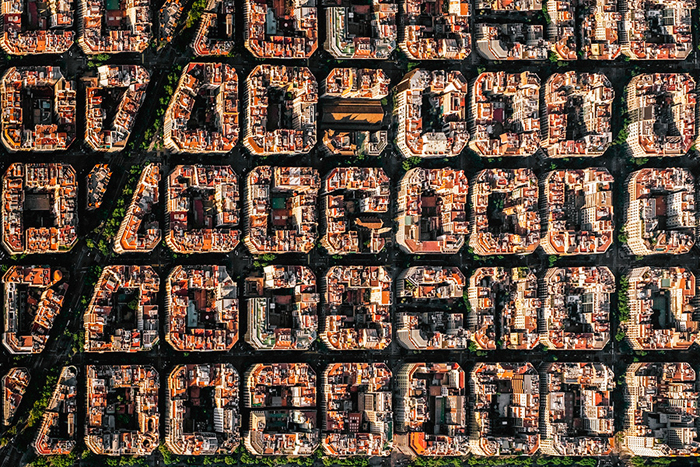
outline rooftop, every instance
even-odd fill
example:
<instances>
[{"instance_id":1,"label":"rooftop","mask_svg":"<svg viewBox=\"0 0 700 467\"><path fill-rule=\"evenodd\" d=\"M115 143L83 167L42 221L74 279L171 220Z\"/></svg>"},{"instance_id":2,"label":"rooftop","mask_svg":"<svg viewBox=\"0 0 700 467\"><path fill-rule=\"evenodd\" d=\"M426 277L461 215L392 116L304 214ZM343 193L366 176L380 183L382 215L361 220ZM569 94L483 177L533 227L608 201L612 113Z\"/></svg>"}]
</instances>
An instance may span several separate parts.
<instances>
[{"instance_id":1,"label":"rooftop","mask_svg":"<svg viewBox=\"0 0 700 467\"><path fill-rule=\"evenodd\" d=\"M63 269L44 266L11 266L3 276L2 280L4 292L4 332L2 336L3 345L12 355L22 354L41 353L46 346L55 320L61 311L69 285L68 280L68 272Z\"/></svg>"},{"instance_id":2,"label":"rooftop","mask_svg":"<svg viewBox=\"0 0 700 467\"><path fill-rule=\"evenodd\" d=\"M468 316L468 325L477 348L483 350L507 349L512 350L532 350L540 343L540 337L538 331L538 312L541 307L541 302L538 296L538 287L536 275L524 267L517 268L483 267L475 270L469 280L468 296L471 312Z\"/></svg>"},{"instance_id":3,"label":"rooftop","mask_svg":"<svg viewBox=\"0 0 700 467\"><path fill-rule=\"evenodd\" d=\"M167 389L166 445L169 450L177 455L199 456L204 455L231 455L239 445L241 420L239 410L239 376L233 365L226 363L177 365L168 376Z\"/></svg>"},{"instance_id":4,"label":"rooftop","mask_svg":"<svg viewBox=\"0 0 700 467\"><path fill-rule=\"evenodd\" d=\"M486 169L477 174L472 184L471 201L472 209L470 223L472 230L469 245L477 255L532 254L540 243L540 217L538 209L538 182L531 169L521 169Z\"/></svg>"},{"instance_id":5,"label":"rooftop","mask_svg":"<svg viewBox=\"0 0 700 467\"><path fill-rule=\"evenodd\" d=\"M3 245L10 254L66 253L78 242L78 184L75 170L69 164L49 163L14 163L9 166L2 179L2 235Z\"/></svg>"},{"instance_id":6,"label":"rooftop","mask_svg":"<svg viewBox=\"0 0 700 467\"><path fill-rule=\"evenodd\" d=\"M238 177L229 165L178 165L170 174L168 178L166 205L166 243L174 252L187 254L196 253L227 253L233 251L239 243L241 233L238 229L240 218L240 204Z\"/></svg>"},{"instance_id":7,"label":"rooftop","mask_svg":"<svg viewBox=\"0 0 700 467\"><path fill-rule=\"evenodd\" d=\"M515 73L495 72L481 73L472 83L470 126L472 138L468 146L482 157L531 156L540 148L540 123L539 106L540 80L537 75L529 72Z\"/></svg>"},{"instance_id":8,"label":"rooftop","mask_svg":"<svg viewBox=\"0 0 700 467\"><path fill-rule=\"evenodd\" d=\"M563 256L605 253L613 243L614 228L613 217L613 189L614 179L605 168L589 168L580 170L560 170L549 172L542 182L543 192L542 215L544 219L541 245L546 254Z\"/></svg>"},{"instance_id":9,"label":"rooftop","mask_svg":"<svg viewBox=\"0 0 700 467\"><path fill-rule=\"evenodd\" d=\"M308 350L317 337L318 321L318 305L321 297L317 290L316 278L312 270L304 266L269 266L264 267L262 276L245 277L245 287L246 305L248 317L248 329L244 339L257 350Z\"/></svg>"},{"instance_id":10,"label":"rooftop","mask_svg":"<svg viewBox=\"0 0 700 467\"><path fill-rule=\"evenodd\" d=\"M319 338L332 350L354 350L363 349L382 350L391 343L392 335L391 327L392 279L386 268L379 266L334 266L329 269L324 278L324 326Z\"/></svg>"},{"instance_id":11,"label":"rooftop","mask_svg":"<svg viewBox=\"0 0 700 467\"><path fill-rule=\"evenodd\" d=\"M85 352L127 352L148 351L154 348L159 340L159 312L157 302L157 294L160 287L160 279L151 266L106 266L96 284L94 293L84 315Z\"/></svg>"},{"instance_id":12,"label":"rooftop","mask_svg":"<svg viewBox=\"0 0 700 467\"><path fill-rule=\"evenodd\" d=\"M158 373L151 365L86 365L87 409L84 444L95 454L113 456L148 456L158 447L160 415L158 409L158 402L160 382Z\"/></svg>"},{"instance_id":13,"label":"rooftop","mask_svg":"<svg viewBox=\"0 0 700 467\"><path fill-rule=\"evenodd\" d=\"M409 350L467 349L471 334L467 328L466 315L459 307L463 297L466 279L458 267L447 267L413 266L401 272L397 280L397 298L400 304L395 320L397 325L396 335L399 343Z\"/></svg>"},{"instance_id":14,"label":"rooftop","mask_svg":"<svg viewBox=\"0 0 700 467\"><path fill-rule=\"evenodd\" d=\"M404 158L415 157L431 158L459 156L469 140L469 134L467 126L467 106L468 82L459 71L445 72L441 70L431 72L423 69L416 69L407 74L395 89L395 112L398 122L398 127L396 139L398 148Z\"/></svg>"},{"instance_id":15,"label":"rooftop","mask_svg":"<svg viewBox=\"0 0 700 467\"><path fill-rule=\"evenodd\" d=\"M238 340L239 326L239 311L238 288L224 266L176 266L169 275L166 284L166 314L167 326L165 340L177 351L195 351L202 352L231 350Z\"/></svg>"}]
</instances>

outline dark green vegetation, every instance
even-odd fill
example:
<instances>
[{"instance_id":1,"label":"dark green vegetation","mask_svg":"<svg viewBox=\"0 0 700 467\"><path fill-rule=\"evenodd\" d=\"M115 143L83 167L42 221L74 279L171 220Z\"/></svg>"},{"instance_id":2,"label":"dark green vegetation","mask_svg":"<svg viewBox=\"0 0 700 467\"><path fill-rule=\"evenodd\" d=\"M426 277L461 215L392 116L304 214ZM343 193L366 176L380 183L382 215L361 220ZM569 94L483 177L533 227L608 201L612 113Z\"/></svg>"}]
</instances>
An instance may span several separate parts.
<instances>
[{"instance_id":1,"label":"dark green vegetation","mask_svg":"<svg viewBox=\"0 0 700 467\"><path fill-rule=\"evenodd\" d=\"M32 451L31 444L62 365L72 363L83 369L85 364L122 362L155 364L163 381L174 364L220 360L233 362L241 375L255 359L270 358L279 361L309 361L320 375L328 361L386 360L393 370L403 362L428 361L456 361L468 372L478 361L601 361L613 368L618 378L615 405L619 433L625 405L622 395L624 368L633 361L700 361L697 345L689 353L633 352L626 343L619 323L629 319L628 286L623 276L629 268L645 265L698 267L697 250L681 258L643 258L631 256L623 249L628 237L623 227L624 180L631 172L643 167L664 167L671 164L688 168L698 177L700 169L694 149L690 157L675 159L632 159L626 149L630 118L625 109L624 89L632 74L671 71L695 71L696 56L683 63L646 62L633 66L623 60L599 63L583 61L567 63L547 60L542 63L488 63L475 55L465 62L415 62L396 50L392 60L378 63L336 61L322 49L324 22L320 21L319 50L308 60L273 61L288 66L309 66L320 84L332 67L360 66L384 68L394 87L407 72L417 68L459 70L470 81L483 71L536 71L543 84L552 73L573 70L580 72L601 71L610 78L616 91L612 120L615 145L598 159L574 158L550 161L539 155L528 158L481 158L467 149L459 158L432 160L402 159L394 148L389 148L382 158L365 157L331 158L322 156L318 148L308 155L252 157L240 146L227 155L173 155L162 152L163 116L178 83L184 64L197 60L188 47L206 5L203 0L193 0L181 18L183 30L157 53L152 47L141 56L118 55L35 57L5 57L0 60L3 70L10 65L49 63L64 67L69 77L82 77L104 63L143 63L153 76L127 150L117 155L87 153L78 141L64 154L11 155L1 148L3 172L12 161L68 162L79 172L82 198L85 176L94 163L110 162L115 172L103 206L97 213L80 212L80 235L85 238L71 253L43 257L19 255L2 260L10 264L37 264L41 262L65 266L71 270L69 298L53 329L47 350L40 356L10 358L5 352L0 359L4 371L11 365L26 365L32 369L32 383L14 426L0 434L0 444L13 444L0 452L0 465L7 455L9 467L19 466L23 453ZM457 265L468 276L477 266L529 267L541 274L548 267L608 265L618 278L618 288L613 297L611 343L601 352L557 352L541 346L531 352L478 351L472 342L466 352L409 352L394 343L388 352L364 353L330 353L318 342L310 353L275 354L271 357L253 354L242 338L246 322L242 316L240 340L232 352L222 355L203 355L175 352L162 338L159 350L135 355L95 355L82 353L83 332L82 316L93 293L93 287L104 265L121 264L153 264L161 278L160 311L164 317L164 281L171 268L180 264L224 264L239 282L268 264L305 264L312 268L320 283L329 265L376 264L392 266L394 274L411 265ZM150 161L163 163L164 179L177 163L230 164L239 176L242 195L245 176L255 165L312 165L322 177L337 165L379 166L391 177L393 193L405 172L418 166L432 168L450 166L464 170L471 180L480 169L530 167L540 179L547 171L562 168L606 167L615 178L615 219L617 243L608 254L573 257L546 256L541 250L526 257L478 257L466 246L460 255L440 257L406 255L392 243L381 255L327 256L322 248L316 248L308 255L249 255L242 244L230 255L174 255L162 242L152 254L116 256L110 247L127 210L142 168ZM79 436L77 451L69 456L25 457L35 467L102 466L198 466L202 465L263 466L301 465L306 466L368 466L367 458L335 460L318 455L308 458L255 458L240 448L233 456L177 457L162 446L154 455L143 458L109 458L92 455ZM485 458L469 457L465 459L417 459L408 464L413 467L595 466L594 458ZM245 78L260 61L243 49L242 2L237 2L236 46L231 56L220 59L235 66L239 79L239 107L242 111ZM671 459L631 459L627 460L635 467L663 467L675 463ZM389 119L394 101L391 96L382 101L387 117L386 124L391 142L397 126ZM458 305L468 313L472 310L467 299ZM84 403L79 408L79 424L83 425ZM678 467L690 464L688 460L674 461ZM71 52L82 55L77 46ZM319 141L324 127L319 125Z\"/></svg>"}]
</instances>

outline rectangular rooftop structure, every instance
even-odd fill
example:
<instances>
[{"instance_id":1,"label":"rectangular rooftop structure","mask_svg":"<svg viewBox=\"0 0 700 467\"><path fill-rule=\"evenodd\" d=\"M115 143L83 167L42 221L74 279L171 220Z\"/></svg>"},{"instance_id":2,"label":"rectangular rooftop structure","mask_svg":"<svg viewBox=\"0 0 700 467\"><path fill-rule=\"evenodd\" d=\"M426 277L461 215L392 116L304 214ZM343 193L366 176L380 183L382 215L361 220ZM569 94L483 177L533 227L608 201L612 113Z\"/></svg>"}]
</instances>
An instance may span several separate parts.
<instances>
[{"instance_id":1,"label":"rectangular rooftop structure","mask_svg":"<svg viewBox=\"0 0 700 467\"><path fill-rule=\"evenodd\" d=\"M391 371L384 363L336 363L327 366L322 378L323 433L322 446L324 454L333 457L370 456L388 456L392 453L393 435L393 423L391 381Z\"/></svg>"},{"instance_id":2,"label":"rectangular rooftop structure","mask_svg":"<svg viewBox=\"0 0 700 467\"><path fill-rule=\"evenodd\" d=\"M245 445L248 451L254 455L269 456L291 455L296 456L311 456L320 444L320 432L317 421L316 402L316 374L312 367L305 363L275 363L273 364L256 364L249 368L244 376L245 392L245 407L253 409L249 416L249 429L244 436Z\"/></svg>"},{"instance_id":3,"label":"rectangular rooftop structure","mask_svg":"<svg viewBox=\"0 0 700 467\"><path fill-rule=\"evenodd\" d=\"M232 455L240 443L240 429L241 421L239 403L239 376L233 365L226 363L220 364L177 365L168 376L166 394L166 405L168 416L166 420L166 436L165 443L168 449L177 455L197 456L210 455Z\"/></svg>"},{"instance_id":4,"label":"rectangular rooftop structure","mask_svg":"<svg viewBox=\"0 0 700 467\"><path fill-rule=\"evenodd\" d=\"M112 456L148 456L159 446L159 427L160 417L158 405L160 382L158 373L152 366L142 365L88 365L86 369L87 405L85 435L84 442L94 454Z\"/></svg>"},{"instance_id":5,"label":"rectangular rooftop structure","mask_svg":"<svg viewBox=\"0 0 700 467\"><path fill-rule=\"evenodd\" d=\"M5 249L11 254L65 253L72 249L78 240L78 184L75 170L69 164L15 163L9 166L2 179L2 238Z\"/></svg>"}]
</instances>

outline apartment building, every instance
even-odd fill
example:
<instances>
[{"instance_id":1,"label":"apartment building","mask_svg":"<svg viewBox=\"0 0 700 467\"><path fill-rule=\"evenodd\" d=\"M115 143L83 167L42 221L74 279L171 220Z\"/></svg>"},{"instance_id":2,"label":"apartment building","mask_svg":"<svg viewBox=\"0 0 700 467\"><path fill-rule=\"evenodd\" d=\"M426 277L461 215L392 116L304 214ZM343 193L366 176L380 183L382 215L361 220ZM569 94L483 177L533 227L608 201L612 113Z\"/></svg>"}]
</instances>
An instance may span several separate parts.
<instances>
[{"instance_id":1,"label":"apartment building","mask_svg":"<svg viewBox=\"0 0 700 467\"><path fill-rule=\"evenodd\" d=\"M467 323L467 314L457 308L463 297L467 280L458 267L449 267L413 266L401 272L397 279L397 298L399 310L396 315L396 336L400 345L411 350L440 350L467 349L471 335Z\"/></svg>"},{"instance_id":2,"label":"apartment building","mask_svg":"<svg viewBox=\"0 0 700 467\"><path fill-rule=\"evenodd\" d=\"M66 366L61 369L56 386L45 409L33 443L34 450L39 456L56 455L68 455L75 449L77 441L77 401L78 369L74 366Z\"/></svg>"},{"instance_id":3,"label":"apartment building","mask_svg":"<svg viewBox=\"0 0 700 467\"><path fill-rule=\"evenodd\" d=\"M472 184L470 221L471 233L469 245L477 255L532 254L540 243L540 216L538 208L538 181L531 169L522 169L486 169L477 174Z\"/></svg>"},{"instance_id":4,"label":"apartment building","mask_svg":"<svg viewBox=\"0 0 700 467\"><path fill-rule=\"evenodd\" d=\"M322 376L322 409L323 415L321 444L324 454L333 457L369 456L390 456L393 445L393 423L391 383L392 373L384 363L334 363L327 366Z\"/></svg>"},{"instance_id":5,"label":"apartment building","mask_svg":"<svg viewBox=\"0 0 700 467\"><path fill-rule=\"evenodd\" d=\"M168 415L165 421L165 444L170 451L177 455L199 456L206 455L232 455L240 443L240 432L241 418L239 408L239 376L233 365L226 363L217 364L192 364L176 366L168 376L166 391L166 408Z\"/></svg>"},{"instance_id":6,"label":"apartment building","mask_svg":"<svg viewBox=\"0 0 700 467\"><path fill-rule=\"evenodd\" d=\"M628 127L627 145L632 157L679 157L685 155L695 143L697 135L696 117L697 113L695 86L695 80L687 73L657 73L655 74L641 74L633 77L627 86L627 110L631 121Z\"/></svg>"},{"instance_id":7,"label":"apartment building","mask_svg":"<svg viewBox=\"0 0 700 467\"><path fill-rule=\"evenodd\" d=\"M42 8L37 8L36 3L23 0L3 0L0 4L0 16L2 20L2 35L0 39L0 46L8 54L22 56L40 54L58 54L66 52L74 44L74 33L72 29L74 21L74 2L70 0L61 0L50 2Z\"/></svg>"},{"instance_id":8,"label":"apartment building","mask_svg":"<svg viewBox=\"0 0 700 467\"><path fill-rule=\"evenodd\" d=\"M397 225L396 240L401 250L409 254L455 254L464 246L469 230L467 215L469 184L464 171L449 168L431 169L417 167L408 171L401 180L399 184L396 218Z\"/></svg>"},{"instance_id":9,"label":"apartment building","mask_svg":"<svg viewBox=\"0 0 700 467\"><path fill-rule=\"evenodd\" d=\"M145 99L147 90L150 80L150 75L145 68L137 65L102 65L97 68L97 76L86 80L85 142L95 151L113 152L125 149L139 111ZM113 113L113 107L116 107L116 113L108 120L108 114Z\"/></svg>"},{"instance_id":10,"label":"apartment building","mask_svg":"<svg viewBox=\"0 0 700 467\"><path fill-rule=\"evenodd\" d=\"M669 167L660 169L650 168L644 169L631 173L626 181L625 217L626 221L624 227L627 238L626 246L633 254L643 256L657 254L666 254L677 255L689 252L695 243L696 235L696 218L695 179L688 169Z\"/></svg>"},{"instance_id":11,"label":"apartment building","mask_svg":"<svg viewBox=\"0 0 700 467\"><path fill-rule=\"evenodd\" d=\"M233 251L240 241L240 203L238 177L229 165L178 165L170 174L168 178L166 205L166 243L173 252L186 254L197 253L227 253Z\"/></svg>"},{"instance_id":12,"label":"apartment building","mask_svg":"<svg viewBox=\"0 0 700 467\"><path fill-rule=\"evenodd\" d=\"M475 48L479 55L489 60L547 60L552 44L544 38L544 26L536 24L514 23L495 24L485 23L480 23L475 26Z\"/></svg>"},{"instance_id":13,"label":"apartment building","mask_svg":"<svg viewBox=\"0 0 700 467\"><path fill-rule=\"evenodd\" d=\"M176 350L185 352L194 351L198 352L227 351L232 349L239 336L239 311L238 288L224 266L176 266L169 275L166 284L166 341Z\"/></svg>"},{"instance_id":14,"label":"apartment building","mask_svg":"<svg viewBox=\"0 0 700 467\"><path fill-rule=\"evenodd\" d=\"M91 170L86 178L86 209L89 211L94 211L100 208L103 201L113 173L108 164L96 164Z\"/></svg>"},{"instance_id":15,"label":"apartment building","mask_svg":"<svg viewBox=\"0 0 700 467\"><path fill-rule=\"evenodd\" d=\"M630 315L628 320L620 323L628 341L634 350L688 350L696 340L700 326L697 315L698 302L696 297L697 287L695 275L687 268L673 267L660 268L645 266L631 269L627 276L628 285L627 296Z\"/></svg>"},{"instance_id":16,"label":"apartment building","mask_svg":"<svg viewBox=\"0 0 700 467\"><path fill-rule=\"evenodd\" d=\"M201 15L199 25L196 33L191 44L194 54L199 57L228 55L233 49L235 45L234 35L235 15L235 0L208 0L204 11Z\"/></svg>"},{"instance_id":17,"label":"apartment building","mask_svg":"<svg viewBox=\"0 0 700 467\"><path fill-rule=\"evenodd\" d=\"M242 144L254 155L267 156L277 154L308 153L317 143L316 110L318 99L318 85L314 76L308 68L279 66L265 64L256 66L246 79L244 117L246 133Z\"/></svg>"},{"instance_id":18,"label":"apartment building","mask_svg":"<svg viewBox=\"0 0 700 467\"><path fill-rule=\"evenodd\" d=\"M326 129L323 134L321 150L328 156L341 156L380 157L388 145L388 133L386 130L372 131L343 131L330 129Z\"/></svg>"},{"instance_id":19,"label":"apartment building","mask_svg":"<svg viewBox=\"0 0 700 467\"><path fill-rule=\"evenodd\" d=\"M245 277L245 291L248 327L245 336L245 341L257 350L308 350L317 338L318 322L318 305L320 301L315 274L306 266L291 266L272 265L264 267L262 276Z\"/></svg>"},{"instance_id":20,"label":"apartment building","mask_svg":"<svg viewBox=\"0 0 700 467\"><path fill-rule=\"evenodd\" d=\"M469 140L469 132L467 124L467 106L468 82L459 71L446 72L441 70L429 71L422 69L415 69L407 74L395 88L394 111L398 124L396 143L399 150L405 158L415 157L430 158L459 156Z\"/></svg>"},{"instance_id":21,"label":"apartment building","mask_svg":"<svg viewBox=\"0 0 700 467\"><path fill-rule=\"evenodd\" d=\"M52 66L33 66L29 67L11 67L5 71L0 82L0 106L2 110L0 124L2 131L2 143L9 152L20 152L33 151L37 152L64 151L72 144L76 137L76 86L74 81L65 78L60 68Z\"/></svg>"},{"instance_id":22,"label":"apartment building","mask_svg":"<svg viewBox=\"0 0 700 467\"><path fill-rule=\"evenodd\" d=\"M696 372L690 364L683 362L668 362L664 363L633 363L627 369L625 377L624 399L627 405L624 421L624 440L623 449L633 455L649 457L684 456L696 456L699 451L697 420L698 416L698 386Z\"/></svg>"},{"instance_id":23,"label":"apartment building","mask_svg":"<svg viewBox=\"0 0 700 467\"><path fill-rule=\"evenodd\" d=\"M290 252L307 253L313 248L318 237L317 199L321 183L318 172L310 167L284 167L258 166L250 171L247 177L245 204L245 233L244 242L251 253L257 255L272 253L278 254Z\"/></svg>"},{"instance_id":24,"label":"apartment building","mask_svg":"<svg viewBox=\"0 0 700 467\"><path fill-rule=\"evenodd\" d=\"M29 383L31 379L29 369L25 367L13 367L3 376L0 382L0 389L2 392L2 423L4 427L9 427L12 423L28 387Z\"/></svg>"},{"instance_id":25,"label":"apartment building","mask_svg":"<svg viewBox=\"0 0 700 467\"><path fill-rule=\"evenodd\" d=\"M246 0L243 4L244 12L244 34L245 46L256 58L271 59L307 59L318 49L318 16L316 0L292 0L282 3L271 0Z\"/></svg>"},{"instance_id":26,"label":"apartment building","mask_svg":"<svg viewBox=\"0 0 700 467\"><path fill-rule=\"evenodd\" d=\"M274 363L272 364L255 364L246 371L244 378L245 390L244 397L245 407L251 409L249 416L249 429L244 436L245 447L251 454L263 456L311 456L320 444L320 431L318 427L316 404L316 373L307 363Z\"/></svg>"},{"instance_id":27,"label":"apartment building","mask_svg":"<svg viewBox=\"0 0 700 467\"><path fill-rule=\"evenodd\" d=\"M14 163L9 166L2 179L2 236L3 246L12 255L52 253L62 253L70 251L78 240L78 185L76 173L71 165L55 163Z\"/></svg>"},{"instance_id":28,"label":"apartment building","mask_svg":"<svg viewBox=\"0 0 700 467\"><path fill-rule=\"evenodd\" d=\"M527 268L482 267L475 270L469 279L468 298L471 311L468 315L468 327L471 332L471 338L479 350L507 349L512 350L532 350L540 343L540 337L538 331L538 310L542 306L538 294L538 285L536 276Z\"/></svg>"},{"instance_id":29,"label":"apartment building","mask_svg":"<svg viewBox=\"0 0 700 467\"><path fill-rule=\"evenodd\" d=\"M325 49L337 59L371 59L386 60L397 47L397 27L396 16L398 12L398 5L396 0L373 0L369 3L356 3L351 0L324 0L326 23L326 39L324 45Z\"/></svg>"},{"instance_id":30,"label":"apartment building","mask_svg":"<svg viewBox=\"0 0 700 467\"><path fill-rule=\"evenodd\" d=\"M159 343L159 311L157 301L157 296L160 286L160 279L151 266L106 266L95 285L95 289L84 315L85 342L84 346L85 352L132 352L152 350Z\"/></svg>"},{"instance_id":31,"label":"apartment building","mask_svg":"<svg viewBox=\"0 0 700 467\"><path fill-rule=\"evenodd\" d=\"M584 157L601 157L612 143L611 121L612 117L612 103L614 99L614 91L611 83L605 75L597 73L579 73L571 72L553 74L546 80L544 100L541 145L549 158Z\"/></svg>"},{"instance_id":32,"label":"apartment building","mask_svg":"<svg viewBox=\"0 0 700 467\"><path fill-rule=\"evenodd\" d=\"M531 363L477 363L470 375L471 401L470 445L473 453L480 456L531 455L538 450L540 443L539 421L540 415L540 384L539 375Z\"/></svg>"},{"instance_id":33,"label":"apartment building","mask_svg":"<svg viewBox=\"0 0 700 467\"><path fill-rule=\"evenodd\" d=\"M2 343L9 352L14 355L41 353L46 346L55 320L61 311L69 285L69 273L64 269L45 266L11 266L2 277L4 304L4 331L2 335Z\"/></svg>"},{"instance_id":34,"label":"apartment building","mask_svg":"<svg viewBox=\"0 0 700 467\"><path fill-rule=\"evenodd\" d=\"M691 11L696 8L696 2L692 0L627 0L622 3L624 7L624 15L622 23L622 53L634 60L685 60L693 50L693 44L691 18Z\"/></svg>"},{"instance_id":35,"label":"apartment building","mask_svg":"<svg viewBox=\"0 0 700 467\"><path fill-rule=\"evenodd\" d=\"M139 179L130 204L124 217L114 241L113 248L117 254L132 253L147 253L153 251L162 238L162 231L153 211L155 207L160 201L160 192L159 187L161 179L161 164L150 163L144 168Z\"/></svg>"},{"instance_id":36,"label":"apartment building","mask_svg":"<svg viewBox=\"0 0 700 467\"><path fill-rule=\"evenodd\" d=\"M529 72L515 73L495 72L486 72L481 74L471 83L470 113L469 117L471 136L469 147L483 157L522 156L532 156L540 147L540 119L539 108L540 80L537 75Z\"/></svg>"},{"instance_id":37,"label":"apartment building","mask_svg":"<svg viewBox=\"0 0 700 467\"><path fill-rule=\"evenodd\" d=\"M544 222L540 245L547 254L561 256L599 254L605 253L613 243L614 229L614 208L612 199L614 179L605 168L588 168L579 170L558 170L547 173L541 182L542 198L541 214Z\"/></svg>"},{"instance_id":38,"label":"apartment building","mask_svg":"<svg viewBox=\"0 0 700 467\"><path fill-rule=\"evenodd\" d=\"M158 402L160 383L159 373L151 366L147 365L86 365L86 421L84 443L94 454L109 456L146 456L152 454L158 447L160 439L159 428L160 418Z\"/></svg>"},{"instance_id":39,"label":"apartment building","mask_svg":"<svg viewBox=\"0 0 700 467\"><path fill-rule=\"evenodd\" d=\"M467 394L465 373L457 363L409 363L401 366L396 374L396 398L395 416L396 430L404 444L397 447L407 454L414 456L438 457L443 456L465 456L470 452L467 416Z\"/></svg>"},{"instance_id":40,"label":"apartment building","mask_svg":"<svg viewBox=\"0 0 700 467\"><path fill-rule=\"evenodd\" d=\"M607 365L597 363L548 363L541 368L540 377L547 391L541 401L544 422L541 437L541 452L553 456L608 456L612 454L615 443L613 436L615 432L614 419L613 394L615 387L614 373Z\"/></svg>"},{"instance_id":41,"label":"apartment building","mask_svg":"<svg viewBox=\"0 0 700 467\"><path fill-rule=\"evenodd\" d=\"M321 202L324 215L322 223L324 232L320 242L330 255L342 255L354 253L378 253L384 249L387 235L392 227L386 224L390 201L390 180L382 168L348 167L338 167L330 171L324 179Z\"/></svg>"},{"instance_id":42,"label":"apartment building","mask_svg":"<svg viewBox=\"0 0 700 467\"><path fill-rule=\"evenodd\" d=\"M240 128L238 105L238 78L235 68L223 63L190 62L183 71L165 114L163 128L163 143L165 147L177 153L226 153L232 150L238 143Z\"/></svg>"},{"instance_id":43,"label":"apartment building","mask_svg":"<svg viewBox=\"0 0 700 467\"><path fill-rule=\"evenodd\" d=\"M548 269L540 286L540 294L543 304L540 318L541 342L551 350L602 350L610 340L610 295L615 292L615 277L609 269L604 267L573 267Z\"/></svg>"},{"instance_id":44,"label":"apartment building","mask_svg":"<svg viewBox=\"0 0 700 467\"><path fill-rule=\"evenodd\" d=\"M323 297L324 327L319 337L330 350L338 351L353 350L384 350L392 341L392 331L391 309L392 303L392 279L387 269L381 266L334 266L329 269L324 278L322 291Z\"/></svg>"},{"instance_id":45,"label":"apartment building","mask_svg":"<svg viewBox=\"0 0 700 467\"><path fill-rule=\"evenodd\" d=\"M402 0L403 25L399 37L399 46L411 60L464 60L471 52L471 35L469 31L471 7L469 0L447 0L442 4L443 8L436 8L436 4L430 0Z\"/></svg>"},{"instance_id":46,"label":"apartment building","mask_svg":"<svg viewBox=\"0 0 700 467\"><path fill-rule=\"evenodd\" d=\"M151 3L147 0L121 0L117 2L104 0L79 0L78 44L86 55L129 53L141 53L148 47L152 37Z\"/></svg>"}]
</instances>

